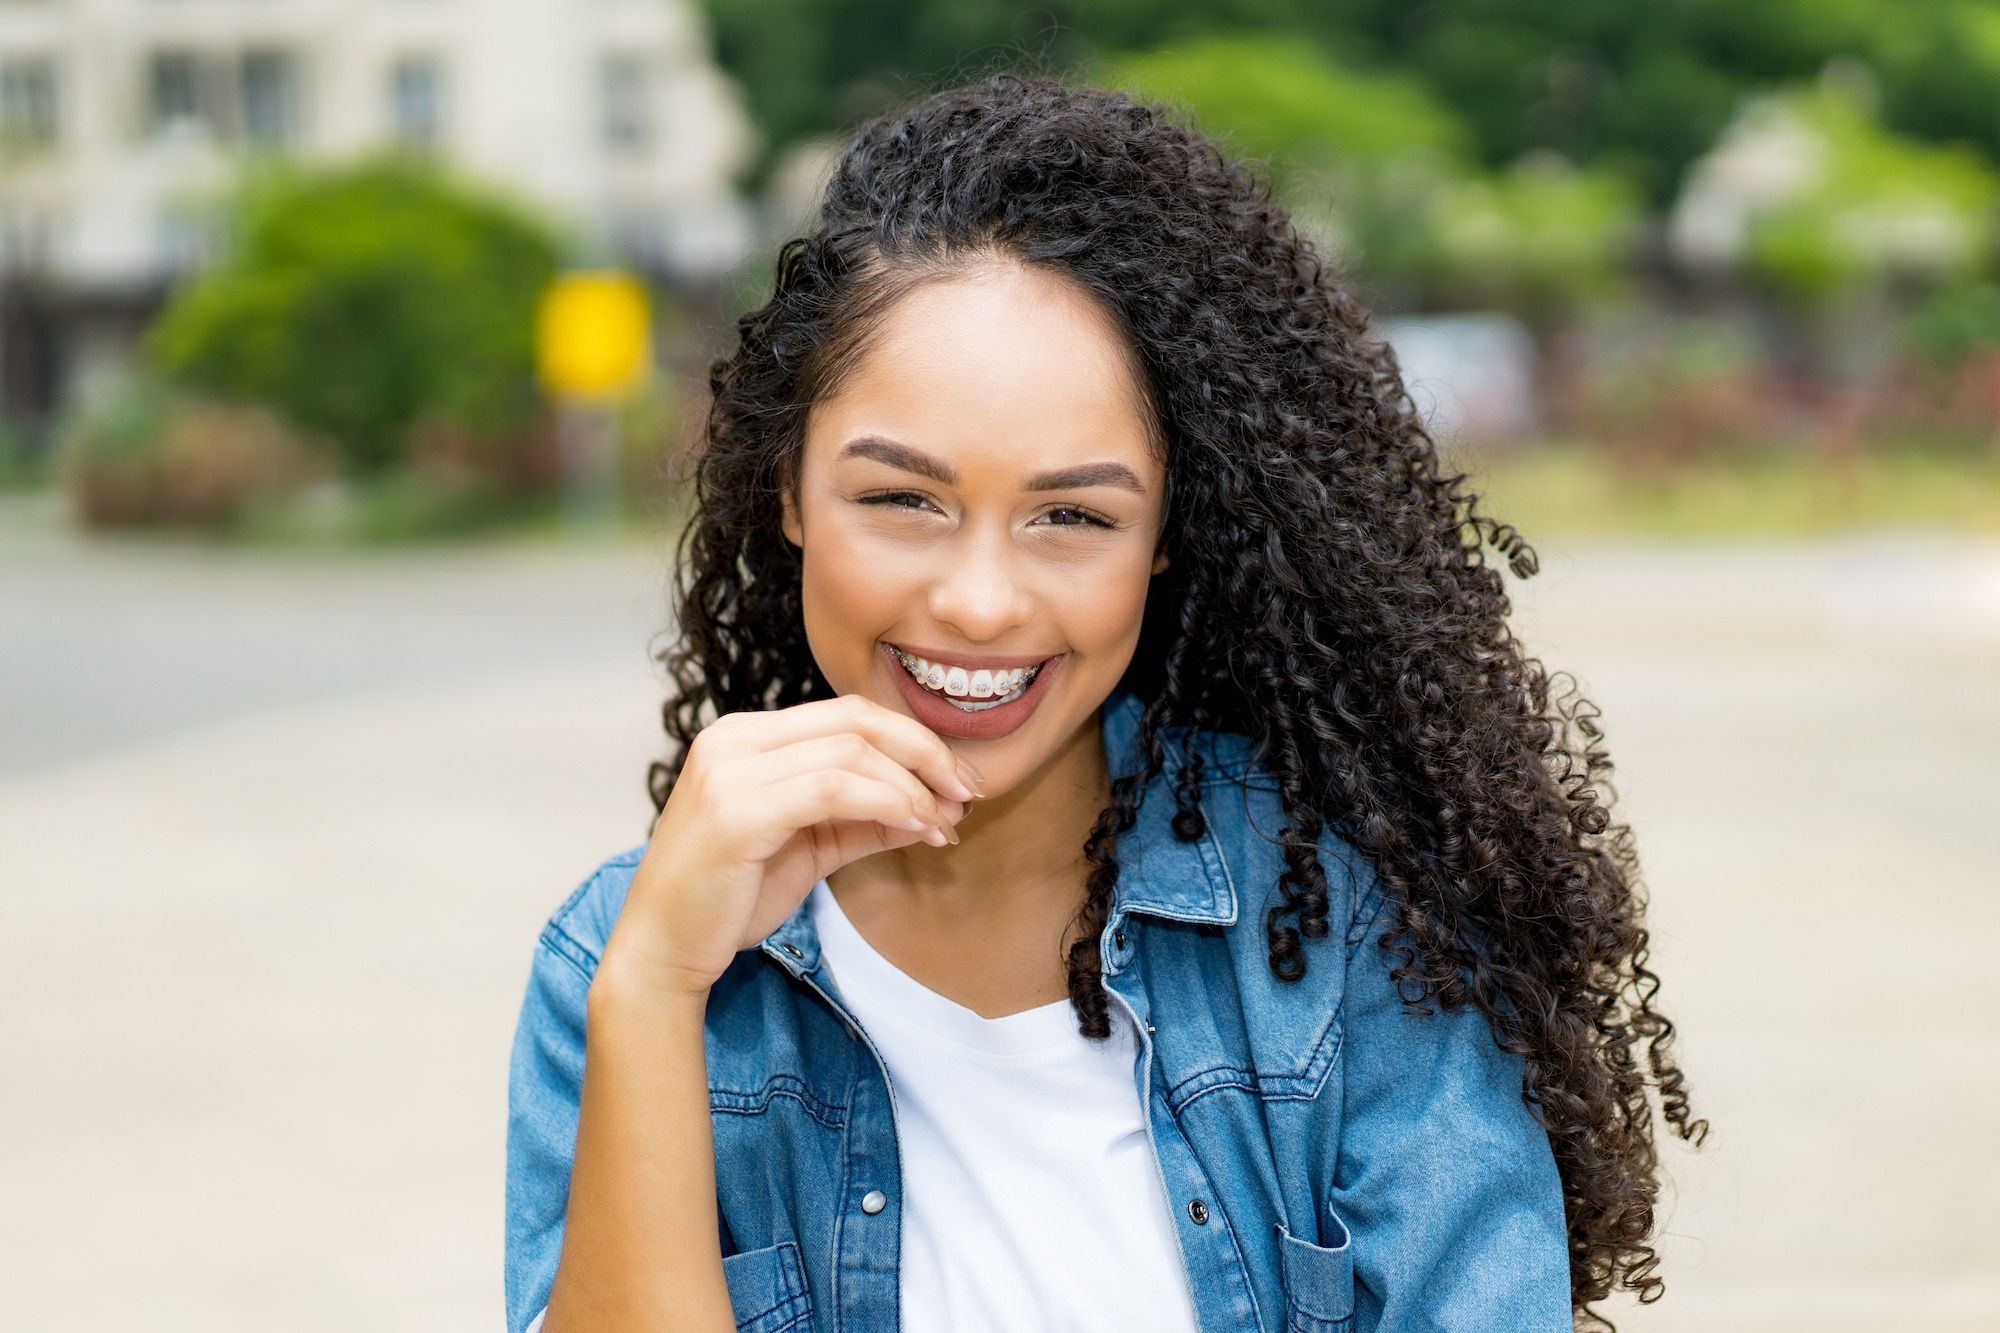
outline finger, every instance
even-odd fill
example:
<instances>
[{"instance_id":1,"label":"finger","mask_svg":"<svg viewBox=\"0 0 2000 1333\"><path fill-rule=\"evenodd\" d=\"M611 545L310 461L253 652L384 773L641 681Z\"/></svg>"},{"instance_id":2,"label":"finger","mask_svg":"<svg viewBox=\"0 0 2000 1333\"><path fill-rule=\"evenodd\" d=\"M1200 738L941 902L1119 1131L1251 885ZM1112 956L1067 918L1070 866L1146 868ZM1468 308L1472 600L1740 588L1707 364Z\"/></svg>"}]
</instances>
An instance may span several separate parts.
<instances>
[{"instance_id":1,"label":"finger","mask_svg":"<svg viewBox=\"0 0 2000 1333\"><path fill-rule=\"evenodd\" d=\"M919 812L932 823L959 822L966 808L962 802L938 795L906 767L894 760L857 732L847 731L801 741L755 757L743 775L744 781L762 786L817 769L841 768L896 785L906 792Z\"/></svg>"},{"instance_id":2,"label":"finger","mask_svg":"<svg viewBox=\"0 0 2000 1333\"><path fill-rule=\"evenodd\" d=\"M729 724L737 743L755 751L768 751L816 737L852 731L862 735L883 752L914 773L939 794L964 802L982 796L978 774L938 735L913 718L859 695L844 695L834 699L814 701L779 710L731 714L711 725Z\"/></svg>"},{"instance_id":3,"label":"finger","mask_svg":"<svg viewBox=\"0 0 2000 1333\"><path fill-rule=\"evenodd\" d=\"M920 833L868 821L834 821L829 827L827 837L833 848L836 864L823 871L820 877L863 857L927 841L928 830Z\"/></svg>"},{"instance_id":4,"label":"finger","mask_svg":"<svg viewBox=\"0 0 2000 1333\"><path fill-rule=\"evenodd\" d=\"M867 821L920 834L933 845L945 846L957 838L921 816L906 791L891 783L840 768L820 768L783 779L763 788L756 822L765 830L768 856L801 829L834 821Z\"/></svg>"}]
</instances>

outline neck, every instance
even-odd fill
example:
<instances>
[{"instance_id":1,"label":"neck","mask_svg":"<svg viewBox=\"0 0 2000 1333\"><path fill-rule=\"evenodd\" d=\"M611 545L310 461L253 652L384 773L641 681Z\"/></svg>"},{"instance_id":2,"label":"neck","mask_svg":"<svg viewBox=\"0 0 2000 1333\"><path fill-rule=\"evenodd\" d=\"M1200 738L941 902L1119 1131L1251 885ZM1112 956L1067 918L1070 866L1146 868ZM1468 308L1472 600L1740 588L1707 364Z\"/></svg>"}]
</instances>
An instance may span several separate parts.
<instances>
[{"instance_id":1,"label":"neck","mask_svg":"<svg viewBox=\"0 0 2000 1333\"><path fill-rule=\"evenodd\" d=\"M845 911L873 942L977 940L992 934L1059 938L1082 904L1087 868L1081 848L1097 815L1110 798L1110 781L1098 714L1094 712L1039 769L1003 796L975 803L957 827L960 843L940 849L922 843L865 858L829 875L829 883Z\"/></svg>"}]
</instances>

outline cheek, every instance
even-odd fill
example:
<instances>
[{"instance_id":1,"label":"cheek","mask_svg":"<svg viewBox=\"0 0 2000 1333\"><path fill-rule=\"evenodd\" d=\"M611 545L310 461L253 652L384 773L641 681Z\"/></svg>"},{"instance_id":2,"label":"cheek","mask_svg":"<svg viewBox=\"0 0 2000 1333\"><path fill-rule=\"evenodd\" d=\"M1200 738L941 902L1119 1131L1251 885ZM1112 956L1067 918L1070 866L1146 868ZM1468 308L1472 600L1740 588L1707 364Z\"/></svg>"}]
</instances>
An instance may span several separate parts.
<instances>
[{"instance_id":1,"label":"cheek","mask_svg":"<svg viewBox=\"0 0 2000 1333\"><path fill-rule=\"evenodd\" d=\"M812 539L804 546L802 586L803 615L809 644L822 673L838 693L858 691L874 664L874 640L894 624L921 588L907 561L891 560L882 544L838 523L812 524Z\"/></svg>"},{"instance_id":2,"label":"cheek","mask_svg":"<svg viewBox=\"0 0 2000 1333\"><path fill-rule=\"evenodd\" d=\"M1072 649L1081 654L1113 654L1118 660L1104 664L1122 672L1125 658L1137 640L1151 577L1151 548L1135 546L1106 559L1094 560L1058 579L1046 600Z\"/></svg>"}]
</instances>

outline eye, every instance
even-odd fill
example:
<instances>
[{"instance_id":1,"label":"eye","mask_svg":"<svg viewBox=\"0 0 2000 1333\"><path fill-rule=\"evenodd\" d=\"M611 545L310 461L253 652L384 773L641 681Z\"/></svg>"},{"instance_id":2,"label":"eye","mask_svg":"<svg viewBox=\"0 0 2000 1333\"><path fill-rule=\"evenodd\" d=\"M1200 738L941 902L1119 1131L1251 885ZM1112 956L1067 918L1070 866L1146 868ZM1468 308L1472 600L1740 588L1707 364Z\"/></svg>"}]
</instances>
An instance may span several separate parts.
<instances>
[{"instance_id":1,"label":"eye","mask_svg":"<svg viewBox=\"0 0 2000 1333\"><path fill-rule=\"evenodd\" d=\"M1088 526L1108 529L1115 528L1116 524L1086 509L1075 506L1061 506L1045 512L1037 521L1045 521L1052 527L1073 527Z\"/></svg>"},{"instance_id":2,"label":"eye","mask_svg":"<svg viewBox=\"0 0 2000 1333\"><path fill-rule=\"evenodd\" d=\"M892 491L858 497L857 502L863 504L898 509L917 511L927 508L937 509L929 497L915 491Z\"/></svg>"}]
</instances>

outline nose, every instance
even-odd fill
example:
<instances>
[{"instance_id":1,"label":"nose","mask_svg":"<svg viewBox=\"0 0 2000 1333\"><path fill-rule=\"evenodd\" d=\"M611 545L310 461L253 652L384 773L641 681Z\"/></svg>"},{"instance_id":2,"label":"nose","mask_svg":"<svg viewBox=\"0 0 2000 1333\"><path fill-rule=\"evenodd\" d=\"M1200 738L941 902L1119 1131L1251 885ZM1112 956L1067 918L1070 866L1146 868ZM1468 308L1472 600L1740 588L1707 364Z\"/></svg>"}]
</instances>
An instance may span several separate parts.
<instances>
[{"instance_id":1,"label":"nose","mask_svg":"<svg viewBox=\"0 0 2000 1333\"><path fill-rule=\"evenodd\" d=\"M1018 564L1019 555L1005 533L973 529L966 530L959 541L944 543L939 549L941 567L934 571L929 597L929 611L934 618L971 642L992 642L1008 631L1026 623L1034 616L1035 603Z\"/></svg>"}]
</instances>

